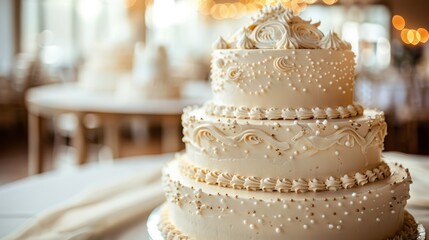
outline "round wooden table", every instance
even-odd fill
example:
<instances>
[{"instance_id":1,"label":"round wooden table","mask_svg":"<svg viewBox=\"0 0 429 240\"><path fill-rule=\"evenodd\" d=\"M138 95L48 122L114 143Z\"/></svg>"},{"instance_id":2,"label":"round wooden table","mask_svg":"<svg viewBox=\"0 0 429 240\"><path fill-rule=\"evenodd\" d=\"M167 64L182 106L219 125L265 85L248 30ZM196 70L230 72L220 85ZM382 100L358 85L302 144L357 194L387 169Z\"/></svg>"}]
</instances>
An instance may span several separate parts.
<instances>
[{"instance_id":1,"label":"round wooden table","mask_svg":"<svg viewBox=\"0 0 429 240\"><path fill-rule=\"evenodd\" d=\"M180 143L180 117L184 107L192 105L200 105L211 96L201 94L201 84L194 88L187 86L187 93L197 92L196 96L185 96L179 99L166 99L128 100L117 97L110 94L93 92L82 89L76 83L69 83L67 84L57 84L47 85L30 89L27 93L26 97L26 101L29 114L29 175L43 172L43 160L44 156L43 141L45 133L45 125L46 119L51 118L63 113L71 113L77 116L77 126L73 138L73 144L77 151L77 164L83 164L87 162L87 144L85 139L86 129L83 122L84 118L87 114L95 114L100 120L104 128L105 144L110 147L114 158L120 157L119 152L120 143L118 139L119 121L126 117L142 117L161 122L163 129L163 138L162 143L164 152L173 151L177 151Z\"/></svg>"}]
</instances>

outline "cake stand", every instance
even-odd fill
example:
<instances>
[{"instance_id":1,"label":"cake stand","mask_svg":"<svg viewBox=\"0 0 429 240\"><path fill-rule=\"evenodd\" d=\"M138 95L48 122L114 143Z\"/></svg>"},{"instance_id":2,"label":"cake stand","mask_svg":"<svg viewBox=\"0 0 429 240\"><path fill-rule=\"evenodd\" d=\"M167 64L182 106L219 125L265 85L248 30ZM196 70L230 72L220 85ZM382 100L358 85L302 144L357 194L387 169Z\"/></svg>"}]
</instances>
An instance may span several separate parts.
<instances>
[{"instance_id":1,"label":"cake stand","mask_svg":"<svg viewBox=\"0 0 429 240\"><path fill-rule=\"evenodd\" d=\"M164 238L159 230L157 225L158 225L161 215L160 217L161 210L164 205L161 205L152 211L152 212L148 218L147 223L147 227L150 238L150 240L164 240Z\"/></svg>"},{"instance_id":2,"label":"cake stand","mask_svg":"<svg viewBox=\"0 0 429 240\"><path fill-rule=\"evenodd\" d=\"M150 238L150 240L165 240L165 239L162 235L162 234L159 230L157 225L160 220L161 214L161 210L164 205L160 206L154 210L153 210L148 219L147 223L147 227ZM417 232L417 238L414 240L426 240L426 233L425 229L422 224L417 223L415 231ZM412 217L410 221L412 221L416 222L415 221ZM405 214L409 214L408 212Z\"/></svg>"}]
</instances>

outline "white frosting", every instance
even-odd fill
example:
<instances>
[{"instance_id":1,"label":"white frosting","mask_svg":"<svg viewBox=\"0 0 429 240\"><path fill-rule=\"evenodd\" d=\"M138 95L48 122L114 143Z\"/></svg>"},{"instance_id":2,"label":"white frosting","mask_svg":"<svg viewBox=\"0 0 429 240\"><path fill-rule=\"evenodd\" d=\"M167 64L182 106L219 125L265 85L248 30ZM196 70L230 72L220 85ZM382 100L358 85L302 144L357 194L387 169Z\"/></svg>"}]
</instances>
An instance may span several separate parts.
<instances>
[{"instance_id":1,"label":"white frosting","mask_svg":"<svg viewBox=\"0 0 429 240\"><path fill-rule=\"evenodd\" d=\"M341 106L336 109L329 108L325 109L320 108L316 107L310 110L302 107L298 109L288 108L281 109L272 107L267 109L261 108L257 108L260 113L256 115L254 112L256 110L253 108L251 109L243 107L237 108L233 106L220 106L216 105L211 102L209 102L204 105L205 113L211 116L239 118L244 119L267 119L271 120L282 119L288 120L293 119L309 119L313 118L318 119L323 119L327 118L331 119L344 118L354 117L362 115L363 111L362 107L358 104L355 104L344 107ZM252 117L249 116L252 114Z\"/></svg>"},{"instance_id":2,"label":"white frosting","mask_svg":"<svg viewBox=\"0 0 429 240\"><path fill-rule=\"evenodd\" d=\"M211 81L213 96L213 102L218 105L251 108L255 106L266 109L273 107L278 108L292 108L296 109L303 108L312 109L317 107L325 109L329 107L334 108L341 106L346 107L353 104L355 67L354 54L350 51L335 51L323 49L283 49L230 49L226 50L215 50L212 55L211 74Z\"/></svg>"},{"instance_id":3,"label":"white frosting","mask_svg":"<svg viewBox=\"0 0 429 240\"><path fill-rule=\"evenodd\" d=\"M360 186L380 180L382 180L386 177L390 176L389 168L383 163L372 170L368 170L363 173L357 173L350 177L347 174L342 177L337 177L331 176L323 180L314 178L309 180L301 179L302 178L294 179L269 177L263 178L252 176L243 176L226 173L220 173L220 171L214 170L204 169L194 166L187 162L186 155L178 156L179 163L182 170L182 174L199 182L205 182L210 185L217 185L224 187L240 189L244 188L251 191L271 191L287 192L292 191L298 193L302 193L310 191L316 192L323 191L336 191L342 189L349 189L358 186L358 181ZM374 170L383 174L378 175L374 174ZM368 179L368 181L362 181L362 179Z\"/></svg>"},{"instance_id":4,"label":"white frosting","mask_svg":"<svg viewBox=\"0 0 429 240\"><path fill-rule=\"evenodd\" d=\"M316 49L320 48L320 41L321 41L323 37L323 33L317 28L318 24L319 23L313 24L312 25L310 21L305 21L301 19L297 18L294 19L297 19L293 21L291 27L292 36L295 38L298 43L300 48L309 49Z\"/></svg>"},{"instance_id":5,"label":"white frosting","mask_svg":"<svg viewBox=\"0 0 429 240\"><path fill-rule=\"evenodd\" d=\"M207 169L213 169L243 176L250 176L297 179L327 179L330 175L338 178L347 174L351 176L358 172L364 173L379 166L383 140L386 133L386 125L382 112L368 110L362 115L346 119L330 119L318 120L314 119L302 120L260 120L262 114L267 114L259 108L241 109L244 117L238 118L230 118L211 116L207 116L203 107L185 111L182 121L184 129L184 141L186 145L187 158L191 164ZM279 115L279 110L274 109L276 119ZM289 113L282 111L282 118Z\"/></svg>"},{"instance_id":6,"label":"white frosting","mask_svg":"<svg viewBox=\"0 0 429 240\"><path fill-rule=\"evenodd\" d=\"M339 37L335 32L331 31L322 39L321 44L320 46L325 49L338 50L351 50L351 45L343 40L339 38Z\"/></svg>"},{"instance_id":7,"label":"white frosting","mask_svg":"<svg viewBox=\"0 0 429 240\"><path fill-rule=\"evenodd\" d=\"M213 49L227 49L229 48L229 44L220 36L219 36L215 43L213 45Z\"/></svg>"},{"instance_id":8,"label":"white frosting","mask_svg":"<svg viewBox=\"0 0 429 240\"><path fill-rule=\"evenodd\" d=\"M401 166L383 163L381 156L387 126L382 112L375 110L364 110L360 105L353 103L354 77L354 55L349 45L332 32L325 36L318 29L318 25L304 20L278 4L261 9L249 25L242 29L228 42L219 37L214 47L220 49L213 52L211 79L214 98L202 108L194 107L186 109L182 117L184 140L187 152L168 165L164 171L163 178L168 207L168 217L163 218L160 228L167 239L229 240L236 239L326 239L375 240L391 238L403 228L404 212L411 180L409 173ZM400 234L398 239L409 234Z\"/></svg>"},{"instance_id":9,"label":"white frosting","mask_svg":"<svg viewBox=\"0 0 429 240\"><path fill-rule=\"evenodd\" d=\"M288 34L288 30L286 25L278 21L268 21L257 25L252 31L250 36L252 41L254 42L256 47L260 49L274 49L277 47L277 43L283 38L283 36Z\"/></svg>"},{"instance_id":10,"label":"white frosting","mask_svg":"<svg viewBox=\"0 0 429 240\"><path fill-rule=\"evenodd\" d=\"M404 207L408 198L409 185L411 181L408 171L401 167L393 164L389 165L392 175L384 179L362 186L337 191L313 192L309 191L302 193L298 192L307 184L317 189L318 181L299 179L290 182L285 180L282 184L270 178L263 179L253 178L239 182L236 186L245 186L249 189L263 186L263 191L251 191L222 188L195 181L181 175L178 169L178 162L174 161L165 169L163 183L166 190L168 209L169 228L173 231L181 230L171 235L184 236L194 240L209 240L255 239L254 236L259 236L259 239L342 239L359 240L364 239L373 240L386 239L396 235L403 229L404 213ZM336 188L339 184L332 180L331 187ZM356 229L365 229L365 231L356 231ZM274 192L281 189L282 193ZM274 182L277 186L273 188ZM172 237L166 239L176 239Z\"/></svg>"},{"instance_id":11,"label":"white frosting","mask_svg":"<svg viewBox=\"0 0 429 240\"><path fill-rule=\"evenodd\" d=\"M350 50L350 44L340 39L336 34L331 32L324 39L324 34L318 29L319 23L311 23L311 21L305 21L298 16L294 16L291 10L283 8L281 4L279 3L270 7L268 5L261 9L248 26L238 31L232 39L238 49L251 49L255 47L259 49L319 49L319 48L335 50ZM214 49L228 49L228 44L222 39L218 39L214 45ZM246 34L249 33L249 40Z\"/></svg>"},{"instance_id":12,"label":"white frosting","mask_svg":"<svg viewBox=\"0 0 429 240\"><path fill-rule=\"evenodd\" d=\"M254 49L255 47L252 41L248 37L246 32L243 32L240 39L237 42L237 48L240 49Z\"/></svg>"}]
</instances>

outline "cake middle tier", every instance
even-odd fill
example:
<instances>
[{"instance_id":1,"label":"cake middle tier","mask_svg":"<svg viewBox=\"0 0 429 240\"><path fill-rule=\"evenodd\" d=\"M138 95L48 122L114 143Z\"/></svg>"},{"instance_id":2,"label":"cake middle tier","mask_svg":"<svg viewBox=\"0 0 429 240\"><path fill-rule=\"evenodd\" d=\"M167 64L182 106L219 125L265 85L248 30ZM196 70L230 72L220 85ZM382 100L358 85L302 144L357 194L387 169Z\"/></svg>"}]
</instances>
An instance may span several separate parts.
<instances>
[{"instance_id":1,"label":"cake middle tier","mask_svg":"<svg viewBox=\"0 0 429 240\"><path fill-rule=\"evenodd\" d=\"M182 119L184 139L186 146L186 161L191 165L201 169L214 170L240 176L265 178L290 179L328 179L332 177L354 176L358 172L362 173L378 168L382 162L381 153L386 132L386 125L383 112L374 110L366 110L362 116L346 119L314 120L249 120L207 116L202 108L186 109Z\"/></svg>"}]
</instances>

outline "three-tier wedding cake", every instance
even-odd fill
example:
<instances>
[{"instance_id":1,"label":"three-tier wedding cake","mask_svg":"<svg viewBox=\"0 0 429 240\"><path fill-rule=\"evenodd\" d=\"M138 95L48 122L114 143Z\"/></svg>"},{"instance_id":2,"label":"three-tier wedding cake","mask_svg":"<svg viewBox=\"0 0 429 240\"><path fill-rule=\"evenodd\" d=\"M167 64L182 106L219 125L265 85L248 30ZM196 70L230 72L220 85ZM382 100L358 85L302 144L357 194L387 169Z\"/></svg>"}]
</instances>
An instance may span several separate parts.
<instances>
[{"instance_id":1,"label":"three-tier wedding cake","mask_svg":"<svg viewBox=\"0 0 429 240\"><path fill-rule=\"evenodd\" d=\"M400 165L385 163L381 155L386 128L383 112L365 109L353 101L355 69L355 57L350 45L333 32L324 35L318 28L319 24L304 20L278 4L264 7L252 20L250 24L242 29L227 41L220 37L214 45L215 49L212 56L211 73L213 100L199 108L195 107L185 109L182 120L186 151L180 154L164 168L163 179L167 199L158 227L166 239L228 240L245 239L357 239L376 240L393 238L406 239L412 238L412 233L405 224L411 216L404 210L409 195L410 173Z\"/></svg>"}]
</instances>

